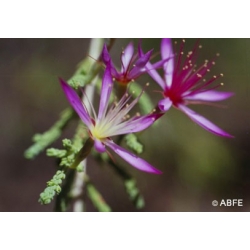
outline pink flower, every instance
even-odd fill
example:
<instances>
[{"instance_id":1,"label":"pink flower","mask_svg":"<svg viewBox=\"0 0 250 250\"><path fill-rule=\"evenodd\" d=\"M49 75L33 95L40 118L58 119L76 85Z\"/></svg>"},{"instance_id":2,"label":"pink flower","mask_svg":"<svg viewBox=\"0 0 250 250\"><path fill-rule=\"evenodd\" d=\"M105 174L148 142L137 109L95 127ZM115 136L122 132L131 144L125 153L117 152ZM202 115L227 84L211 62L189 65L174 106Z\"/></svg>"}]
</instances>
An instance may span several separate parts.
<instances>
[{"instance_id":1,"label":"pink flower","mask_svg":"<svg viewBox=\"0 0 250 250\"><path fill-rule=\"evenodd\" d=\"M161 114L153 114L141 116L135 116L129 119L126 119L129 111L133 108L140 98L140 95L129 104L128 101L132 98L127 92L118 103L114 103L109 107L110 96L113 88L113 82L109 66L107 66L103 78L98 115L96 114L92 104L90 105L93 116L91 116L89 111L74 90L65 82L61 78L60 80L62 88L69 102L86 126L91 137L94 141L94 146L97 151L101 153L105 152L107 147L112 150L134 167L143 171L156 174L162 173L149 164L149 163L116 144L112 140L110 137L123 134L127 134L142 131L151 125Z\"/></svg>"},{"instance_id":2,"label":"pink flower","mask_svg":"<svg viewBox=\"0 0 250 250\"><path fill-rule=\"evenodd\" d=\"M131 81L135 80L141 75L149 70L146 66L150 59L153 50L148 51L146 54L141 55L137 53L134 54L134 47L132 42L130 42L121 54L121 67L120 72L118 72L114 65L107 49L106 45L105 44L102 53L102 59L106 66L109 66L111 70L112 77L117 81L122 84L126 84L130 82ZM152 69L155 69L161 67L168 59L167 60L163 60L155 63L151 65ZM138 48L139 52L141 50L141 46L139 42Z\"/></svg>"},{"instance_id":3,"label":"pink flower","mask_svg":"<svg viewBox=\"0 0 250 250\"><path fill-rule=\"evenodd\" d=\"M172 106L173 106L185 113L188 117L202 127L210 132L220 136L233 137L202 116L201 116L186 106L190 104L209 104L212 102L224 100L232 96L233 92L221 92L214 90L221 85L214 85L213 82L223 75L215 76L208 80L203 79L214 63L214 61L207 61L197 69L195 68L197 54L198 42L194 49L188 53L186 57L184 57L183 47L184 47L185 40L182 41L179 54L175 58L172 46L171 39L162 39L161 46L161 56L163 60L170 58L163 66L164 74L164 78L161 77L155 69L148 71L148 73L160 86L163 90L164 99L159 101L158 106L161 111L165 112ZM151 68L151 64L147 63L147 68ZM139 52L142 57L143 54L142 49Z\"/></svg>"}]
</instances>

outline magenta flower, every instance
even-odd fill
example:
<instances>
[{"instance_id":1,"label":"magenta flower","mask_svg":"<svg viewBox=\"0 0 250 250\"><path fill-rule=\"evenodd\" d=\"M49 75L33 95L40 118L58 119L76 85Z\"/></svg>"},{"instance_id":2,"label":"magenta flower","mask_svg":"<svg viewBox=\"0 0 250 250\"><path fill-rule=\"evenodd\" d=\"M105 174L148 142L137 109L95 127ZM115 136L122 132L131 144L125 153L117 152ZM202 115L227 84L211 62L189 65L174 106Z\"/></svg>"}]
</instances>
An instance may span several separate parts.
<instances>
[{"instance_id":1,"label":"magenta flower","mask_svg":"<svg viewBox=\"0 0 250 250\"><path fill-rule=\"evenodd\" d=\"M165 63L163 67L164 73L164 78L160 77L156 70L151 70L147 72L160 86L163 90L164 99L159 101L158 106L161 111L166 112L172 105L183 112L199 125L210 132L220 136L234 137L221 129L205 118L187 107L188 104L211 104L211 102L220 101L230 97L234 94L230 92L221 92L214 90L221 85L212 84L219 76L214 76L208 80L204 79L205 75L209 72L211 67L216 62L207 60L197 70L195 66L197 53L198 42L193 50L188 53L185 59L183 49L185 40L182 41L180 51L177 57L173 57L174 53L172 47L171 39L162 39L161 46L161 53L162 59L170 58L170 60ZM139 52L142 57L143 55L142 49ZM150 62L146 67L151 68Z\"/></svg>"},{"instance_id":2,"label":"magenta flower","mask_svg":"<svg viewBox=\"0 0 250 250\"><path fill-rule=\"evenodd\" d=\"M140 95L129 104L128 101L132 98L127 92L118 103L115 103L109 107L109 102L113 84L110 68L107 67L104 74L102 85L98 115L96 115L95 110L91 104L92 117L84 104L76 93L67 83L60 79L61 85L66 96L69 102L79 116L87 127L90 136L94 141L94 146L97 151L101 153L105 152L107 147L111 149L131 165L140 170L151 173L159 174L162 172L152 167L149 163L114 143L110 137L123 134L138 132L147 128L159 117L159 114L153 114L141 116L135 116L127 120L128 113L135 105L139 101Z\"/></svg>"},{"instance_id":3,"label":"magenta flower","mask_svg":"<svg viewBox=\"0 0 250 250\"><path fill-rule=\"evenodd\" d=\"M153 50L148 51L146 54L142 55L138 54L139 53L134 54L134 47L132 42L130 42L121 54L121 68L120 72L117 71L112 61L106 46L105 44L102 53L102 59L106 66L109 66L111 69L111 73L113 78L117 81L122 84L126 84L134 80L144 73L148 71L146 67L146 65L149 61ZM165 61L161 61L154 63L156 64L151 65L152 69L154 69L158 68L162 66L166 60ZM139 50L141 50L141 46L139 42L138 49Z\"/></svg>"}]
</instances>

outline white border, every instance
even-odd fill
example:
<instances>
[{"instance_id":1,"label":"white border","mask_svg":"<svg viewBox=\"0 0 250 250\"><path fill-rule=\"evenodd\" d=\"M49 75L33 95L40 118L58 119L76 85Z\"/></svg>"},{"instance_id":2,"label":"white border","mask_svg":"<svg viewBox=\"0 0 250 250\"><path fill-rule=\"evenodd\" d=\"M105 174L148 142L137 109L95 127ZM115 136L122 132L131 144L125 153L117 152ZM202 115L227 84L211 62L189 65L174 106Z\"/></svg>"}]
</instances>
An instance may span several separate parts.
<instances>
[{"instance_id":1,"label":"white border","mask_svg":"<svg viewBox=\"0 0 250 250\"><path fill-rule=\"evenodd\" d=\"M101 37L119 37L117 38L132 37L136 38L143 37L183 37L187 38L194 37L250 37L249 28L249 9L246 5L247 1L239 0L236 2L214 0L206 1L196 1L192 0L186 1L165 1L161 0L147 1L137 1L133 0L119 1L110 0L80 1L73 0L69 1L43 0L45 1L18 1L11 0L1 3L1 9L0 24L1 22L0 36L12 38L15 37L62 37L88 38Z\"/></svg>"},{"instance_id":2,"label":"white border","mask_svg":"<svg viewBox=\"0 0 250 250\"><path fill-rule=\"evenodd\" d=\"M149 249L203 249L244 249L248 242L248 237L249 213L5 213L1 215L1 238L0 245L1 249L33 249L75 249L76 246L79 249Z\"/></svg>"}]
</instances>

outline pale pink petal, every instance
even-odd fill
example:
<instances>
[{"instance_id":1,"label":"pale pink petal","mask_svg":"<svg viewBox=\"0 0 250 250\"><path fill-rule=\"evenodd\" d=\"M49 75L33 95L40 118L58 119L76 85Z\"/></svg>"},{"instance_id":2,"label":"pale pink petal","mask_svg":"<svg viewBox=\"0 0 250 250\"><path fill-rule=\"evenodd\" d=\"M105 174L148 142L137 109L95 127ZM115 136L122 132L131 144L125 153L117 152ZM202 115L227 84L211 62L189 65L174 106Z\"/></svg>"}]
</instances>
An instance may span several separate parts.
<instances>
[{"instance_id":1,"label":"pale pink petal","mask_svg":"<svg viewBox=\"0 0 250 250\"><path fill-rule=\"evenodd\" d=\"M184 98L188 100L207 101L211 101L211 102L215 101L219 101L224 100L234 95L234 93L232 92L222 92L211 90L207 90L209 91L206 91L194 94L188 94L183 96Z\"/></svg>"},{"instance_id":2,"label":"pale pink petal","mask_svg":"<svg viewBox=\"0 0 250 250\"><path fill-rule=\"evenodd\" d=\"M233 136L224 131L214 124L202 116L198 114L192 110L183 105L178 105L179 110L180 109L186 114L195 122L202 127L210 132L220 136L229 137L231 137L232 139Z\"/></svg>"},{"instance_id":3,"label":"pale pink petal","mask_svg":"<svg viewBox=\"0 0 250 250\"><path fill-rule=\"evenodd\" d=\"M134 51L133 43L131 42L130 42L125 49L123 53L121 58L122 64L121 73L122 73L126 72L130 64Z\"/></svg>"},{"instance_id":4,"label":"pale pink petal","mask_svg":"<svg viewBox=\"0 0 250 250\"><path fill-rule=\"evenodd\" d=\"M144 160L140 158L136 155L130 152L119 146L112 141L110 140L108 140L104 143L122 158L126 161L131 165L136 168L142 171L143 171L155 174L160 174L163 173L159 170L150 165L149 163Z\"/></svg>"},{"instance_id":5,"label":"pale pink petal","mask_svg":"<svg viewBox=\"0 0 250 250\"><path fill-rule=\"evenodd\" d=\"M80 98L77 94L63 79L59 79L63 90L70 104L82 120L87 126L88 127L90 127L92 123L91 121L91 117L90 117L86 108L82 102Z\"/></svg>"},{"instance_id":6,"label":"pale pink petal","mask_svg":"<svg viewBox=\"0 0 250 250\"><path fill-rule=\"evenodd\" d=\"M160 110L164 112L168 111L168 110L172 105L173 104L171 100L169 98L165 98L163 99L158 102L158 106Z\"/></svg>"},{"instance_id":7,"label":"pale pink petal","mask_svg":"<svg viewBox=\"0 0 250 250\"><path fill-rule=\"evenodd\" d=\"M113 86L113 82L112 77L110 70L110 66L109 68L108 64L105 70L103 78L101 91L100 98L100 102L98 115L98 119L101 119L102 116L105 115L109 102L109 101Z\"/></svg>"},{"instance_id":8,"label":"pale pink petal","mask_svg":"<svg viewBox=\"0 0 250 250\"><path fill-rule=\"evenodd\" d=\"M126 122L124 122L114 127L115 131L114 129L113 133L111 132L112 135L109 136L111 136L125 134L139 132L149 127L150 126L158 119L163 115L163 113L161 114L152 114L143 116L133 119L130 120Z\"/></svg>"},{"instance_id":9,"label":"pale pink petal","mask_svg":"<svg viewBox=\"0 0 250 250\"><path fill-rule=\"evenodd\" d=\"M163 67L165 76L165 79L168 87L170 87L172 83L174 68L174 59L173 54L174 56L172 45L171 39L168 38L162 39L161 44L161 53L162 59L172 58L166 62Z\"/></svg>"},{"instance_id":10,"label":"pale pink petal","mask_svg":"<svg viewBox=\"0 0 250 250\"><path fill-rule=\"evenodd\" d=\"M96 139L95 138L94 145L95 149L99 152L102 153L106 151L105 146L100 140Z\"/></svg>"}]
</instances>

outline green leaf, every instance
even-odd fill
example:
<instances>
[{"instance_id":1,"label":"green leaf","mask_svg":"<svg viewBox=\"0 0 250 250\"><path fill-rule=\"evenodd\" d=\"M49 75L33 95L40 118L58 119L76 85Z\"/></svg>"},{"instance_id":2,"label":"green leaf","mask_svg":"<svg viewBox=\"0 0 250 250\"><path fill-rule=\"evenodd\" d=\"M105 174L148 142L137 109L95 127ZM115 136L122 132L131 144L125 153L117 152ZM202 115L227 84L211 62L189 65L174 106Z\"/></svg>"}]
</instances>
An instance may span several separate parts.
<instances>
[{"instance_id":1,"label":"green leaf","mask_svg":"<svg viewBox=\"0 0 250 250\"><path fill-rule=\"evenodd\" d=\"M40 195L40 197L38 201L43 205L49 204L53 199L55 195L60 193L61 192L61 188L60 185L62 184L62 180L65 179L66 175L65 175L64 171L58 170L51 180L47 182L47 186L44 190Z\"/></svg>"},{"instance_id":2,"label":"green leaf","mask_svg":"<svg viewBox=\"0 0 250 250\"><path fill-rule=\"evenodd\" d=\"M129 134L124 137L125 139L126 144L131 150L137 154L141 154L143 151L143 146L138 140L136 135L134 134Z\"/></svg>"}]
</instances>

